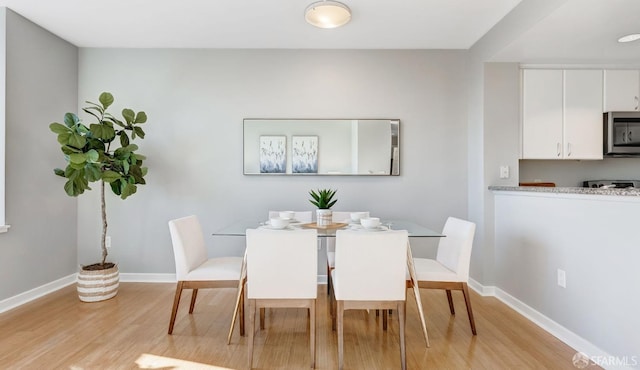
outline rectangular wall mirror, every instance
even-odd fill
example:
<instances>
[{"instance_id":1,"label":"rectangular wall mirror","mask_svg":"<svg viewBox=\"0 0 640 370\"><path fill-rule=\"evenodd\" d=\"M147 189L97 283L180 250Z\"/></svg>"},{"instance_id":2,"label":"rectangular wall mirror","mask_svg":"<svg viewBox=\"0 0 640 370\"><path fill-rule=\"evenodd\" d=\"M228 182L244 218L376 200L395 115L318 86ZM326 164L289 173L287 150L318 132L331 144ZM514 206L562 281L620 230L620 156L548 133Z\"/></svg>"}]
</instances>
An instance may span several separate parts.
<instances>
[{"instance_id":1,"label":"rectangular wall mirror","mask_svg":"<svg viewBox=\"0 0 640 370\"><path fill-rule=\"evenodd\" d=\"M274 175L354 175L379 176L400 175L399 119L243 119L244 141L244 174L249 175L261 174Z\"/></svg>"}]
</instances>

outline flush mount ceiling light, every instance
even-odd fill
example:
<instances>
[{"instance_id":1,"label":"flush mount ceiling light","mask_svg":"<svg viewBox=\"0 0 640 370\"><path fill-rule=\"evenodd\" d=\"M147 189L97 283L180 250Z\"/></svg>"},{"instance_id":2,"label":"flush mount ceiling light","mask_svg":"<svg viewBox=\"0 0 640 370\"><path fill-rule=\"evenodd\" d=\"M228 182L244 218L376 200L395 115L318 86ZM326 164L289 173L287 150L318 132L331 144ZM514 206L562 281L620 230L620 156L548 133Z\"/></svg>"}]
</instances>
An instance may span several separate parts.
<instances>
[{"instance_id":1,"label":"flush mount ceiling light","mask_svg":"<svg viewBox=\"0 0 640 370\"><path fill-rule=\"evenodd\" d=\"M324 0L313 3L306 8L305 15L305 20L309 23L320 28L334 28L339 27L349 22L351 18L351 11L345 4L335 1Z\"/></svg>"},{"instance_id":2,"label":"flush mount ceiling light","mask_svg":"<svg viewBox=\"0 0 640 370\"><path fill-rule=\"evenodd\" d=\"M617 41L621 43L623 43L635 41L640 39L640 33L633 33L635 34L630 34L620 37Z\"/></svg>"}]
</instances>

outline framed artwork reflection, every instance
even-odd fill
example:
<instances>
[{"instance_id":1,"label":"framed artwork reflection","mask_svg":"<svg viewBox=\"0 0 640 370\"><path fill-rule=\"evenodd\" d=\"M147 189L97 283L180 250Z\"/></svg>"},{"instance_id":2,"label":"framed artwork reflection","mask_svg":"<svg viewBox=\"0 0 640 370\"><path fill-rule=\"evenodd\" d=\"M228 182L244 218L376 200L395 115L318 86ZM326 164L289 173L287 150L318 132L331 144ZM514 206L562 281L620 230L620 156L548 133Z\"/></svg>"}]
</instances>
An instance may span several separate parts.
<instances>
[{"instance_id":1,"label":"framed artwork reflection","mask_svg":"<svg viewBox=\"0 0 640 370\"><path fill-rule=\"evenodd\" d=\"M318 173L318 136L292 136L292 173Z\"/></svg>"},{"instance_id":2,"label":"framed artwork reflection","mask_svg":"<svg viewBox=\"0 0 640 370\"><path fill-rule=\"evenodd\" d=\"M260 173L286 173L286 162L287 158L286 153L286 136L260 136L260 154L259 158L260 162Z\"/></svg>"}]
</instances>

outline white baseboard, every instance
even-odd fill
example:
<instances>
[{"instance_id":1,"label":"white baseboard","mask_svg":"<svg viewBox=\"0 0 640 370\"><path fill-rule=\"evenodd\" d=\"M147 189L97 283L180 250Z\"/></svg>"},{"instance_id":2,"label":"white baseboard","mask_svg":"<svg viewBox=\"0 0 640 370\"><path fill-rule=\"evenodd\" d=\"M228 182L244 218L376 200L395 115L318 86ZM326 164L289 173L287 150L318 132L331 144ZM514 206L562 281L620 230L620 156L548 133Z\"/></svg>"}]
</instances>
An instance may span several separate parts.
<instances>
[{"instance_id":1,"label":"white baseboard","mask_svg":"<svg viewBox=\"0 0 640 370\"><path fill-rule=\"evenodd\" d=\"M327 283L327 275L318 275L318 284L326 285Z\"/></svg>"},{"instance_id":2,"label":"white baseboard","mask_svg":"<svg viewBox=\"0 0 640 370\"><path fill-rule=\"evenodd\" d=\"M41 286L0 301L0 313L5 312L12 309L58 290L76 282L76 273L72 274Z\"/></svg>"},{"instance_id":3,"label":"white baseboard","mask_svg":"<svg viewBox=\"0 0 640 370\"><path fill-rule=\"evenodd\" d=\"M175 273L120 273L120 282L141 282L164 283L176 283L177 281Z\"/></svg>"},{"instance_id":4,"label":"white baseboard","mask_svg":"<svg viewBox=\"0 0 640 370\"><path fill-rule=\"evenodd\" d=\"M585 354L594 362L605 369L629 369L632 367L617 365L622 359L617 359L585 339L549 318L503 290L494 286L484 286L473 279L469 279L469 286L479 294L483 296L493 296L538 326L574 349L578 352ZM631 362L636 361L634 358Z\"/></svg>"}]
</instances>

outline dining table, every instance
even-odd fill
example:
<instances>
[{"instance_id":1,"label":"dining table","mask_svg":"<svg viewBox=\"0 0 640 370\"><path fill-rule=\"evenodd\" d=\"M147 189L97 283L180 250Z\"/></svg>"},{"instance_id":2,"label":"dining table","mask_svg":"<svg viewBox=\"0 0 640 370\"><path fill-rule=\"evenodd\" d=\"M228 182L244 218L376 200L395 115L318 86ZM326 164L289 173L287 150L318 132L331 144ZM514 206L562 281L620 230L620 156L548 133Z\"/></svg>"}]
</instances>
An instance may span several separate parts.
<instances>
[{"instance_id":1,"label":"dining table","mask_svg":"<svg viewBox=\"0 0 640 370\"><path fill-rule=\"evenodd\" d=\"M284 230L291 230L297 228L313 228L317 230L319 239L335 237L337 230L345 230L349 229L365 232L383 232L386 230L407 230L409 238L434 238L445 237L447 236L411 221L395 219L382 219L379 227L372 229L366 229L359 225L346 220L340 223L335 223L323 226L319 226L314 222L309 223L295 222L290 223ZM247 229L264 228L271 228L268 221L252 219L246 219L237 221L218 230L211 235L216 236L232 236L245 237ZM430 346L418 284L410 244L408 241L407 250L407 266L412 284L415 299L420 318L424 338L427 347L431 347ZM228 337L228 344L230 341L235 323L244 292L244 284L246 277L246 253L245 251L239 282L238 293Z\"/></svg>"}]
</instances>

